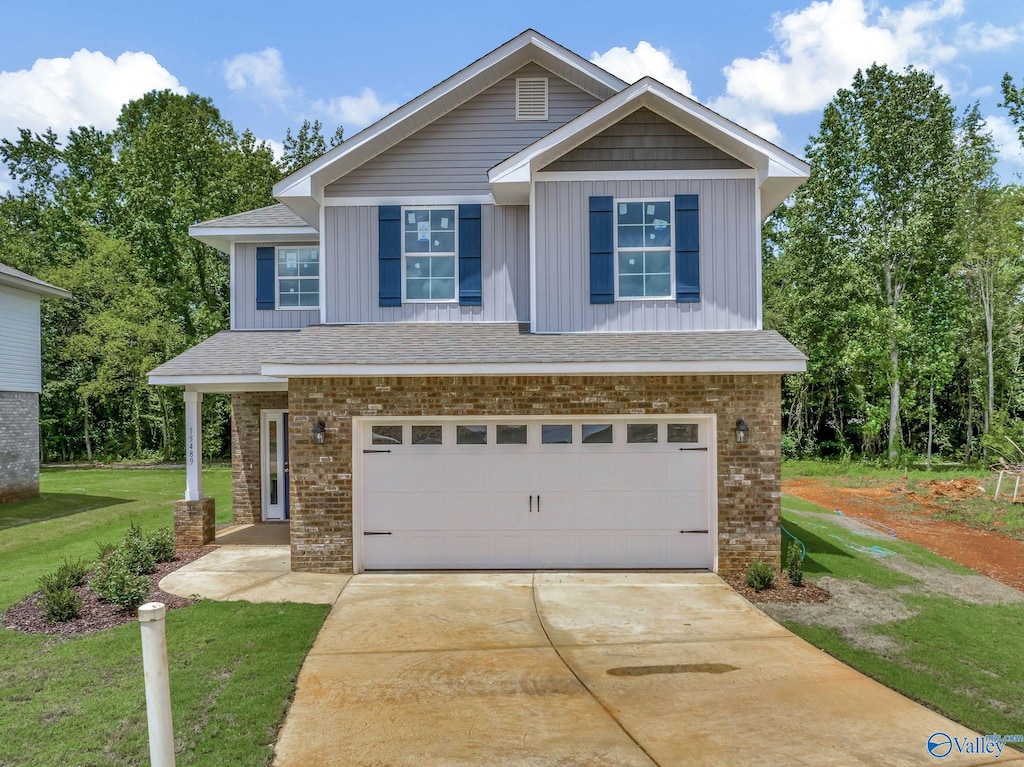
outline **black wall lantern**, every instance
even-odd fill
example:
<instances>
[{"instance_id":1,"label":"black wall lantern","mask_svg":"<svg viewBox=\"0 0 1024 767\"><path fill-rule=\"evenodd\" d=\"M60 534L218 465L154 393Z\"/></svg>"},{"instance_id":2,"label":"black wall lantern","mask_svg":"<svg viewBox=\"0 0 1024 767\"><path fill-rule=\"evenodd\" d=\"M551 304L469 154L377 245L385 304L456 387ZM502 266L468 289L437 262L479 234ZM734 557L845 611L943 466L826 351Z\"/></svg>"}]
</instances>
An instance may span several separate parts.
<instances>
[{"instance_id":1,"label":"black wall lantern","mask_svg":"<svg viewBox=\"0 0 1024 767\"><path fill-rule=\"evenodd\" d=\"M326 426L324 420L319 420L316 425L312 427L311 433L315 444L320 445L325 444Z\"/></svg>"},{"instance_id":2,"label":"black wall lantern","mask_svg":"<svg viewBox=\"0 0 1024 767\"><path fill-rule=\"evenodd\" d=\"M747 441L747 435L749 428L744 419L741 418L736 421L735 434L737 444L745 444Z\"/></svg>"}]
</instances>

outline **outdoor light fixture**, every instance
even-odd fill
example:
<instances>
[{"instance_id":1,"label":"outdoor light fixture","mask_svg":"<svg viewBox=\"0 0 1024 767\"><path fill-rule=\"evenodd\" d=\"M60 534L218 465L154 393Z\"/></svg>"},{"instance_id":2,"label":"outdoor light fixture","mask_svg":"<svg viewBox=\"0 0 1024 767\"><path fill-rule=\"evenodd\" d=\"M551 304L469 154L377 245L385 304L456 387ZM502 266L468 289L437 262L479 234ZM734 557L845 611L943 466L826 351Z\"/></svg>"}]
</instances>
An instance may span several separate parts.
<instances>
[{"instance_id":1,"label":"outdoor light fixture","mask_svg":"<svg viewBox=\"0 0 1024 767\"><path fill-rule=\"evenodd\" d=\"M326 426L324 420L319 420L316 425L312 427L311 433L315 444L320 445L324 444L326 432Z\"/></svg>"},{"instance_id":2,"label":"outdoor light fixture","mask_svg":"<svg viewBox=\"0 0 1024 767\"><path fill-rule=\"evenodd\" d=\"M741 418L736 421L735 434L737 444L745 444L747 441L747 433L749 428L744 419Z\"/></svg>"}]
</instances>

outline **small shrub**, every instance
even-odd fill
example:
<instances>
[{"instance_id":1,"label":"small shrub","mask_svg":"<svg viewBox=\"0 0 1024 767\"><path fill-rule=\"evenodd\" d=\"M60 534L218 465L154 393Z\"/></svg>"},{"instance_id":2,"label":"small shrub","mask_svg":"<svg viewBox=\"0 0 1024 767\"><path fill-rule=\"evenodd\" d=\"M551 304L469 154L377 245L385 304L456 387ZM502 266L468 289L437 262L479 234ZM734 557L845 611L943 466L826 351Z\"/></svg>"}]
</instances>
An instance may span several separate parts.
<instances>
[{"instance_id":1,"label":"small shrub","mask_svg":"<svg viewBox=\"0 0 1024 767\"><path fill-rule=\"evenodd\" d=\"M55 572L39 577L38 583L41 590L45 593L55 592L66 589L71 589L80 585L84 582L87 569L80 559L75 561L65 559Z\"/></svg>"},{"instance_id":2,"label":"small shrub","mask_svg":"<svg viewBox=\"0 0 1024 767\"><path fill-rule=\"evenodd\" d=\"M794 586L799 587L803 585L803 575L801 549L796 544L791 544L788 551L786 563L786 571L789 582Z\"/></svg>"},{"instance_id":3,"label":"small shrub","mask_svg":"<svg viewBox=\"0 0 1024 767\"><path fill-rule=\"evenodd\" d=\"M147 541L140 528L133 523L119 546L118 550L129 570L135 575L147 575L155 572L155 561Z\"/></svg>"},{"instance_id":4,"label":"small shrub","mask_svg":"<svg viewBox=\"0 0 1024 767\"><path fill-rule=\"evenodd\" d=\"M148 535L146 539L146 543L149 551L155 562L162 563L172 561L175 555L175 546L173 530L169 527L163 527Z\"/></svg>"},{"instance_id":5,"label":"small shrub","mask_svg":"<svg viewBox=\"0 0 1024 767\"><path fill-rule=\"evenodd\" d=\"M134 568L135 564L130 558L135 552L127 552L124 547L120 547L96 566L93 576L88 583L102 600L119 606L126 610L133 610L146 601L151 589L151 581L148 575L138 573Z\"/></svg>"},{"instance_id":6,"label":"small shrub","mask_svg":"<svg viewBox=\"0 0 1024 767\"><path fill-rule=\"evenodd\" d=\"M82 603L80 596L71 587L64 587L45 591L41 601L41 606L48 620L53 623L76 619L81 611Z\"/></svg>"},{"instance_id":7,"label":"small shrub","mask_svg":"<svg viewBox=\"0 0 1024 767\"><path fill-rule=\"evenodd\" d=\"M769 564L760 560L756 560L749 565L746 570L745 577L746 583L757 592L773 587L775 576L774 568Z\"/></svg>"},{"instance_id":8,"label":"small shrub","mask_svg":"<svg viewBox=\"0 0 1024 767\"><path fill-rule=\"evenodd\" d=\"M97 551L97 557L98 561L103 561L117 548L117 544L112 542L104 542L96 541Z\"/></svg>"}]
</instances>

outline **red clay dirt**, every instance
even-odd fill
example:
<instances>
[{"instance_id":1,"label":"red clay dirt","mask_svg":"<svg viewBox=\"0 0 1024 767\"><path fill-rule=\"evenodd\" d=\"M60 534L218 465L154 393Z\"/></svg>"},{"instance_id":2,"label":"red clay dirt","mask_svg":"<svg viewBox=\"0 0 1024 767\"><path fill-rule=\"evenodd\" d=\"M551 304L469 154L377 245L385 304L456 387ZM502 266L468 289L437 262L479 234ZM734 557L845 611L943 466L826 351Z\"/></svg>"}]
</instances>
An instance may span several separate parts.
<instances>
[{"instance_id":1,"label":"red clay dirt","mask_svg":"<svg viewBox=\"0 0 1024 767\"><path fill-rule=\"evenodd\" d=\"M821 478L797 478L783 481L783 492L806 500L828 509L840 509L846 516L867 518L893 528L901 539L911 541L955 562L1024 592L1024 542L1000 534L977 529L956 522L934 519L931 514L940 507L930 503L926 497L897 484L868 487L838 487ZM977 480L966 480L928 482L929 492L948 498L974 497L981 491Z\"/></svg>"}]
</instances>

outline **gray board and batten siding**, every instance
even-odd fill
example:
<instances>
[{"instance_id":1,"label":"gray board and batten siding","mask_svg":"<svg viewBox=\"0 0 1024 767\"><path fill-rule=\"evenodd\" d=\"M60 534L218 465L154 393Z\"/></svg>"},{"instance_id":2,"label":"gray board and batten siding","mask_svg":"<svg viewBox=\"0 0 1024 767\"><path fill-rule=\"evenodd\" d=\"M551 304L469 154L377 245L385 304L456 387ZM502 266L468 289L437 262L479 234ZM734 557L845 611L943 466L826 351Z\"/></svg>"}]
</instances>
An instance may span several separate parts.
<instances>
[{"instance_id":1,"label":"gray board and batten siding","mask_svg":"<svg viewBox=\"0 0 1024 767\"><path fill-rule=\"evenodd\" d=\"M535 63L531 63L492 86L326 187L325 197L445 195L485 195L491 192L487 176L489 169L600 103L599 99L562 79ZM548 121L515 120L516 80L520 77L548 77Z\"/></svg>"},{"instance_id":2,"label":"gray board and batten siding","mask_svg":"<svg viewBox=\"0 0 1024 767\"><path fill-rule=\"evenodd\" d=\"M482 300L480 306L460 306L456 303L405 303L397 307L379 307L378 222L376 206L332 206L325 209L325 244L326 276L326 323L412 322L529 322L529 206L505 206L483 205L481 209L482 244Z\"/></svg>"},{"instance_id":3,"label":"gray board and batten siding","mask_svg":"<svg viewBox=\"0 0 1024 767\"><path fill-rule=\"evenodd\" d=\"M238 330L297 329L319 323L320 319L319 309L256 310L256 249L259 243L236 243L234 256L235 264L232 292L232 328ZM277 247L318 247L319 243L315 241L296 241L283 243L266 243ZM322 252L320 258L322 276L324 269ZM321 289L324 280L321 276Z\"/></svg>"},{"instance_id":4,"label":"gray board and batten siding","mask_svg":"<svg viewBox=\"0 0 1024 767\"><path fill-rule=\"evenodd\" d=\"M758 328L760 236L754 179L591 181L544 181L536 183L537 293L536 331L541 332L594 332L742 330ZM698 194L700 237L700 302L680 304L673 300L621 300L608 304L591 304L589 293L589 197L607 195L622 199L670 199L676 194Z\"/></svg>"},{"instance_id":5,"label":"gray board and batten siding","mask_svg":"<svg viewBox=\"0 0 1024 767\"><path fill-rule=\"evenodd\" d=\"M550 172L597 171L745 169L749 166L649 109L643 108L637 110L548 165L542 170Z\"/></svg>"}]
</instances>

